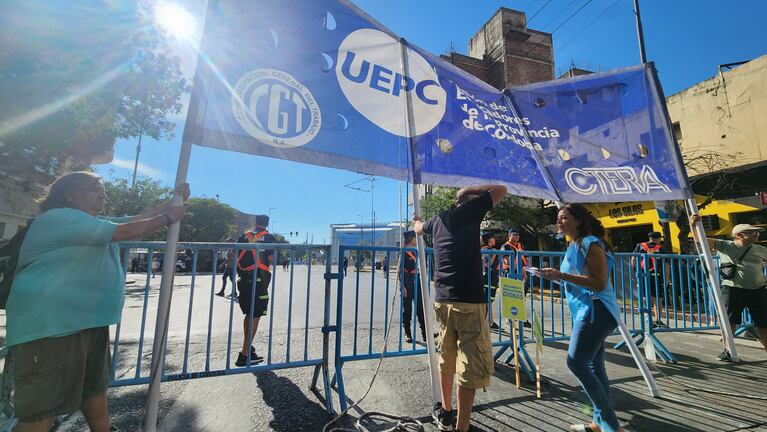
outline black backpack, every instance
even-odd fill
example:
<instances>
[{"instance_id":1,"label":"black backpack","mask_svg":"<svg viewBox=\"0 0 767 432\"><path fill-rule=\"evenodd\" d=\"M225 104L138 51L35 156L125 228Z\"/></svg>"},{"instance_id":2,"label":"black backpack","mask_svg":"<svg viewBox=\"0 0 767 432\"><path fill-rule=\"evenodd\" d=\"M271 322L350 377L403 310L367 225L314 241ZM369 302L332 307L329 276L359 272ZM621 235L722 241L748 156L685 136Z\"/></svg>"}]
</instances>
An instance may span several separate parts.
<instances>
[{"instance_id":1,"label":"black backpack","mask_svg":"<svg viewBox=\"0 0 767 432\"><path fill-rule=\"evenodd\" d=\"M16 234L7 242L0 247L0 309L6 309L6 305L10 292L14 275L18 262L20 249L28 230L28 226L20 228Z\"/></svg>"}]
</instances>

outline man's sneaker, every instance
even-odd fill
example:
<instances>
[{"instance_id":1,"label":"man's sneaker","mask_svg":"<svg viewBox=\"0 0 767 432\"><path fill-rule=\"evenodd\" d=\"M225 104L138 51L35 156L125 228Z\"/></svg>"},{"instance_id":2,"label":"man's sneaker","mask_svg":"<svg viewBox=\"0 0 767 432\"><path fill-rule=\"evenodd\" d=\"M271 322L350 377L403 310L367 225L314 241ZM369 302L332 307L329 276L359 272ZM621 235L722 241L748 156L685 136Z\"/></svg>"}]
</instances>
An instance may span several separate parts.
<instances>
[{"instance_id":1,"label":"man's sneaker","mask_svg":"<svg viewBox=\"0 0 767 432\"><path fill-rule=\"evenodd\" d=\"M490 329L493 330L498 330L499 328L498 324L494 322L490 325Z\"/></svg>"},{"instance_id":2,"label":"man's sneaker","mask_svg":"<svg viewBox=\"0 0 767 432\"><path fill-rule=\"evenodd\" d=\"M526 321L523 323L523 327L526 328L532 328L532 323L531 325L530 321Z\"/></svg>"},{"instance_id":3,"label":"man's sneaker","mask_svg":"<svg viewBox=\"0 0 767 432\"><path fill-rule=\"evenodd\" d=\"M726 351L724 351L716 357L717 360L723 362L732 362L732 358L730 354Z\"/></svg>"},{"instance_id":4,"label":"man's sneaker","mask_svg":"<svg viewBox=\"0 0 767 432\"><path fill-rule=\"evenodd\" d=\"M247 356L242 354L243 353L238 353L238 357L236 361L235 365L239 367L243 367L247 365ZM254 365L263 362L263 357L256 356L254 352L251 352L251 356L250 365Z\"/></svg>"},{"instance_id":5,"label":"man's sneaker","mask_svg":"<svg viewBox=\"0 0 767 432\"><path fill-rule=\"evenodd\" d=\"M432 414L432 416L437 426L440 431L454 431L453 422L453 411L445 411L442 407L441 401L435 404Z\"/></svg>"}]
</instances>

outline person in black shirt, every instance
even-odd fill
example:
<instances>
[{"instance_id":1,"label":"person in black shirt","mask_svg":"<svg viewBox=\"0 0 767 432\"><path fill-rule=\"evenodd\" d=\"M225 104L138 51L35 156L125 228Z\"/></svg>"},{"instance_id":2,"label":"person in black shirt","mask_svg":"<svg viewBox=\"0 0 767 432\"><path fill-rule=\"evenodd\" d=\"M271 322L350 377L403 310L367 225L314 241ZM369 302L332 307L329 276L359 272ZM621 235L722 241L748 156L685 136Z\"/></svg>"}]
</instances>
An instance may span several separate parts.
<instances>
[{"instance_id":1,"label":"person in black shirt","mask_svg":"<svg viewBox=\"0 0 767 432\"><path fill-rule=\"evenodd\" d=\"M402 322L407 344L413 342L411 329L413 302L416 301L416 313L423 340L426 341L426 335L424 321L424 309L420 292L416 292L416 288L418 272L416 257L416 252L410 251L405 251L403 255L403 268L401 273L403 309ZM408 231L403 233L404 247L411 248L416 247L416 236L415 231Z\"/></svg>"},{"instance_id":2,"label":"person in black shirt","mask_svg":"<svg viewBox=\"0 0 767 432\"><path fill-rule=\"evenodd\" d=\"M480 252L480 224L489 210L504 198L507 192L506 187L501 185L487 185L461 188L458 192L455 205L423 223L414 215L414 229L418 235L428 234L432 236L434 256L436 302L434 306L440 327L439 340L441 403L437 403L432 414L440 430L453 431L452 389L455 376L458 377L456 429L460 431L468 430L476 388L486 388L495 369L491 346L487 306L482 275L482 262ZM456 362L459 355L462 361Z\"/></svg>"},{"instance_id":3,"label":"person in black shirt","mask_svg":"<svg viewBox=\"0 0 767 432\"><path fill-rule=\"evenodd\" d=\"M236 362L236 366L246 366L247 362L248 350L250 350L250 364L262 363L263 357L256 354L254 349L251 345L258 328L260 317L266 316L269 299L269 293L268 289L271 279L271 267L275 250L260 250L257 255L254 249L247 250L243 249L238 252L237 264L239 299L240 310L245 314L243 325L244 335L243 346ZM270 219L267 215L256 215L256 227L240 236L236 243L276 243L276 238L266 230ZM254 279L254 273L256 278L255 283L255 300L253 295Z\"/></svg>"}]
</instances>

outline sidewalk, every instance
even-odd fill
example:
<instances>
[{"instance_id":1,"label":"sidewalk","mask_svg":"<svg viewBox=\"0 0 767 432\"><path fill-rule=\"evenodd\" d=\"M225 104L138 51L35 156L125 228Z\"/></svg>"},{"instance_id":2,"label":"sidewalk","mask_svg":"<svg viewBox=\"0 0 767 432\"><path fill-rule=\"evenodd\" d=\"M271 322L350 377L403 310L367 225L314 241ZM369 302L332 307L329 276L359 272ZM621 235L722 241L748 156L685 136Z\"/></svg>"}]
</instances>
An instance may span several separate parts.
<instances>
[{"instance_id":1,"label":"sidewalk","mask_svg":"<svg viewBox=\"0 0 767 432\"><path fill-rule=\"evenodd\" d=\"M630 431L767 431L767 401L720 395L692 390L671 380L683 381L693 386L767 397L767 355L756 341L739 338L737 343L743 363L731 364L717 362L714 358L720 351L719 335L714 332L661 334L660 338L679 359L678 365L657 364L661 372L651 368L663 394L662 398L652 399L628 352L607 349L608 373L613 383L613 399L619 418ZM297 369L163 383L160 431L319 431L329 419L321 400L308 389L312 368ZM534 385L524 382L521 389L516 389L514 368L498 363L490 386L486 392L478 391L472 423L481 431L564 431L570 423L588 423L587 399L565 365L567 343L550 343L544 347L542 400L536 399ZM426 431L436 431L430 419L431 397L427 357L421 356L385 359L372 391L359 407L365 411L380 411L419 418L426 426ZM115 425L123 431L137 430L147 386L110 389L110 414ZM360 398L368 385L377 361L346 363L344 370L347 393L350 399ZM82 417L68 419L60 430L72 431L85 429ZM356 409L342 425L350 428L362 411ZM368 422L368 430L381 430L394 425Z\"/></svg>"}]
</instances>

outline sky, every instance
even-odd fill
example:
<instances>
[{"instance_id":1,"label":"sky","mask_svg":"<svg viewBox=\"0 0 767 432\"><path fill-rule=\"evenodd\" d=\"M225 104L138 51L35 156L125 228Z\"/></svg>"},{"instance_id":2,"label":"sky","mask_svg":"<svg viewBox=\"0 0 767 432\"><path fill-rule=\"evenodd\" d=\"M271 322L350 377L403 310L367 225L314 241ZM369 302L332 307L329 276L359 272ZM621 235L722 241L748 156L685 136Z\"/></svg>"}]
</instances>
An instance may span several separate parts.
<instances>
[{"instance_id":1,"label":"sky","mask_svg":"<svg viewBox=\"0 0 767 432\"><path fill-rule=\"evenodd\" d=\"M292 242L330 243L330 223L371 223L373 210L376 222L392 222L409 216L403 203L408 185L378 176L374 182L362 181L367 176L357 173L193 146L188 176L192 195L219 199L244 212L269 214L272 220L271 231L285 235ZM454 50L465 55L469 38L502 6L527 13L529 28L553 33L556 77L572 65L589 70L602 71L639 64L640 60L632 0L515 0L511 1L407 0L355 0L355 4L383 24L411 42L438 55ZM767 2L760 0L717 1L711 0L641 0L640 4L648 61L655 62L665 94L671 95L717 74L717 65L749 60L767 54L767 40L762 31L767 10ZM186 111L176 118L177 128L173 139L157 141L144 137L138 172L168 185L174 182ZM106 178L129 178L132 174L137 138L117 141L114 162L93 167ZM180 0L175 3L190 13L194 22L193 40L200 40L206 0ZM196 52L187 43L179 42L173 47L183 60L183 70L191 81L197 58ZM355 190L344 186L354 182L353 187L366 190Z\"/></svg>"}]
</instances>

